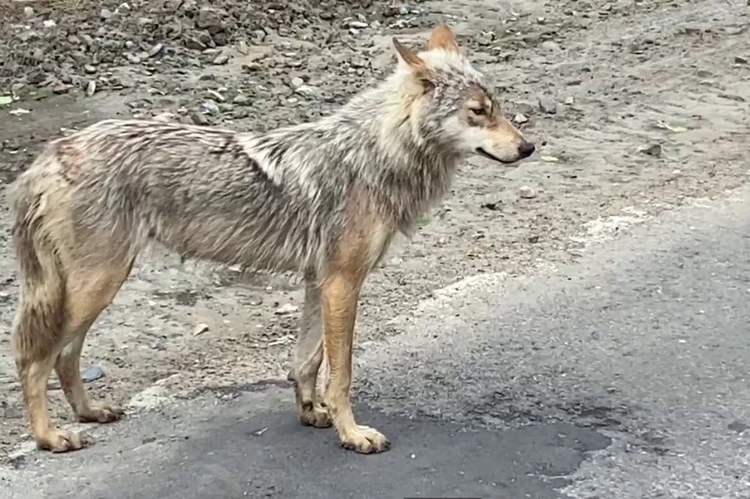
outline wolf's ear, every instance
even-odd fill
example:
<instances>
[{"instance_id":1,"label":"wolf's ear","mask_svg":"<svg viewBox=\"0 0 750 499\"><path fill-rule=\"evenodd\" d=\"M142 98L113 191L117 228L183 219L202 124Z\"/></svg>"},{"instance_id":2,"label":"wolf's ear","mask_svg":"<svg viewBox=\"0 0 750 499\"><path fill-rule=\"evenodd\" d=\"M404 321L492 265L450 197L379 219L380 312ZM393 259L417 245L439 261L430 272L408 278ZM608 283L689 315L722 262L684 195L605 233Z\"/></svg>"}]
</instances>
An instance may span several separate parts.
<instances>
[{"instance_id":1,"label":"wolf's ear","mask_svg":"<svg viewBox=\"0 0 750 499\"><path fill-rule=\"evenodd\" d=\"M432 30L428 45L428 50L441 49L450 52L459 53L459 49L457 41L451 28L445 24L439 24Z\"/></svg>"},{"instance_id":2,"label":"wolf's ear","mask_svg":"<svg viewBox=\"0 0 750 499\"><path fill-rule=\"evenodd\" d=\"M393 43L399 57L411 70L416 82L422 87L423 92L428 92L435 88L435 77L434 72L430 70L425 61L412 51L404 46L394 36Z\"/></svg>"},{"instance_id":3,"label":"wolf's ear","mask_svg":"<svg viewBox=\"0 0 750 499\"><path fill-rule=\"evenodd\" d=\"M427 67L424 61L415 53L403 45L394 36L393 40L393 44L400 59L406 63L411 69L417 72L425 71Z\"/></svg>"}]
</instances>

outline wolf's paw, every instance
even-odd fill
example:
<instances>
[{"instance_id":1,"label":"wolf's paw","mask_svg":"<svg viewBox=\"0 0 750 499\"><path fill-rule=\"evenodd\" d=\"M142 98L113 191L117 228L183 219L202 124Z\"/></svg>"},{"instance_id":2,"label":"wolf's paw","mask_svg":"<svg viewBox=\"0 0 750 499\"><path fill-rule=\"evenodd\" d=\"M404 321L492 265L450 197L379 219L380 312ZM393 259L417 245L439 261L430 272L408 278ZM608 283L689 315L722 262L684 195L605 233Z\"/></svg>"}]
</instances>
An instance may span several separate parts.
<instances>
[{"instance_id":1,"label":"wolf's paw","mask_svg":"<svg viewBox=\"0 0 750 499\"><path fill-rule=\"evenodd\" d=\"M329 428L332 424L332 420L327 406L310 402L302 403L298 411L300 422L305 426L312 426L318 428Z\"/></svg>"},{"instance_id":2,"label":"wolf's paw","mask_svg":"<svg viewBox=\"0 0 750 499\"><path fill-rule=\"evenodd\" d=\"M78 419L82 422L88 422L109 423L119 420L124 414L124 410L119 407L101 403L92 403L91 405L78 413Z\"/></svg>"},{"instance_id":3,"label":"wolf's paw","mask_svg":"<svg viewBox=\"0 0 750 499\"><path fill-rule=\"evenodd\" d=\"M370 427L358 425L352 429L342 433L340 437L342 447L359 453L366 454L380 453L386 451L390 448L390 443L386 437L378 431Z\"/></svg>"},{"instance_id":4,"label":"wolf's paw","mask_svg":"<svg viewBox=\"0 0 750 499\"><path fill-rule=\"evenodd\" d=\"M61 429L53 428L43 434L36 437L36 444L39 449L44 450L48 450L54 453L62 453L81 449L93 443L82 434Z\"/></svg>"}]
</instances>

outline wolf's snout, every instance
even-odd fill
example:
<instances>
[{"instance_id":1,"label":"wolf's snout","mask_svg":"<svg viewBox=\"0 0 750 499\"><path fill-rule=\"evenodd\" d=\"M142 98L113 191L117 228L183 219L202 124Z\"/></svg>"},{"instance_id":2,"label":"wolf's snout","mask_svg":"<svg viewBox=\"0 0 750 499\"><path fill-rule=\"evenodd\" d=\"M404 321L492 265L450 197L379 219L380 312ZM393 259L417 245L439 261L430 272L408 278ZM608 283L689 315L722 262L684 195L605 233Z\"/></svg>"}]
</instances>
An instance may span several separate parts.
<instances>
[{"instance_id":1,"label":"wolf's snout","mask_svg":"<svg viewBox=\"0 0 750 499\"><path fill-rule=\"evenodd\" d=\"M526 158L533 154L535 150L535 145L532 143L524 140L521 144L518 149L519 154L522 158Z\"/></svg>"}]
</instances>

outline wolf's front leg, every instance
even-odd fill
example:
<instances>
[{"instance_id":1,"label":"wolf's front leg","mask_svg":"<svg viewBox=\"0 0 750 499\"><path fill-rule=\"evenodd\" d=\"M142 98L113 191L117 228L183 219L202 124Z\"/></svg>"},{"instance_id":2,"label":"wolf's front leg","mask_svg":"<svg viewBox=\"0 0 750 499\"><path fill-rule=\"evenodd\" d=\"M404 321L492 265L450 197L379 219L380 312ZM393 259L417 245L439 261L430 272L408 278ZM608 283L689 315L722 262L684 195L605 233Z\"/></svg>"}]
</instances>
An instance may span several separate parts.
<instances>
[{"instance_id":1,"label":"wolf's front leg","mask_svg":"<svg viewBox=\"0 0 750 499\"><path fill-rule=\"evenodd\" d=\"M388 449L390 444L386 437L375 429L357 424L353 414L350 396L352 377L352 351L355 321L360 290L364 277L364 273L352 268L334 271L325 276L320 287L324 326L325 348L330 370L330 375L325 394L325 402L329 411L343 447L357 452L366 454L382 452Z\"/></svg>"}]
</instances>

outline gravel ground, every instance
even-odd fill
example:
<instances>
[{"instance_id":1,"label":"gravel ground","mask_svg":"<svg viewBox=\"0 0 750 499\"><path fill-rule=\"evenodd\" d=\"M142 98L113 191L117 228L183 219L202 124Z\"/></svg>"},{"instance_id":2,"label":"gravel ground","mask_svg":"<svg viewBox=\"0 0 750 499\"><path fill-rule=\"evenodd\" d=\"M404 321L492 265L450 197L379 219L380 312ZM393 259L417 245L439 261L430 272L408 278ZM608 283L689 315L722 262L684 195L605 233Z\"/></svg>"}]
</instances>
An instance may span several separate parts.
<instances>
[{"instance_id":1,"label":"gravel ground","mask_svg":"<svg viewBox=\"0 0 750 499\"><path fill-rule=\"evenodd\" d=\"M554 1L464 0L397 3L358 1L135 1L127 3L61 0L4 2L0 9L0 117L0 184L8 183L25 168L44 142L106 117L154 117L251 131L318 118L388 73L394 62L389 40L394 34L411 47L424 43L426 30L440 20L453 25L465 50L496 85L507 113L541 149L518 169L501 168L477 158L464 164L450 197L366 284L359 324L359 340L375 341L392 332L389 321L412 310L436 290L480 273L546 271L580 258L591 240L615 236L620 228L698 198L719 196L747 182L750 133L750 46L747 6L738 0L649 1L567 0ZM180 263L179 258L156 251L141 258L131 278L91 332L84 354L92 395L124 403L154 383L175 397L189 397L227 385L285 376L303 294L292 276L245 275L238 270ZM10 351L9 328L18 295L8 238L11 223L5 203L0 208L0 457L30 439ZM70 413L52 379L53 412L60 421L70 421Z\"/></svg>"}]
</instances>

